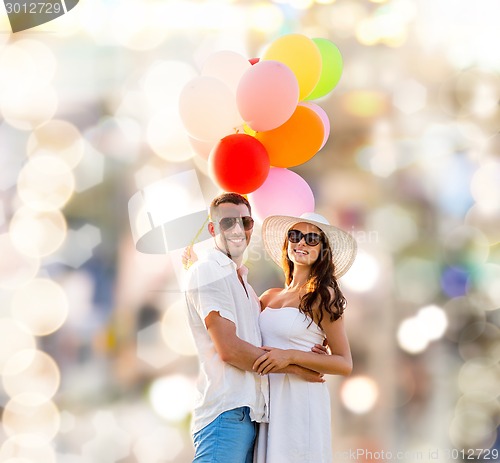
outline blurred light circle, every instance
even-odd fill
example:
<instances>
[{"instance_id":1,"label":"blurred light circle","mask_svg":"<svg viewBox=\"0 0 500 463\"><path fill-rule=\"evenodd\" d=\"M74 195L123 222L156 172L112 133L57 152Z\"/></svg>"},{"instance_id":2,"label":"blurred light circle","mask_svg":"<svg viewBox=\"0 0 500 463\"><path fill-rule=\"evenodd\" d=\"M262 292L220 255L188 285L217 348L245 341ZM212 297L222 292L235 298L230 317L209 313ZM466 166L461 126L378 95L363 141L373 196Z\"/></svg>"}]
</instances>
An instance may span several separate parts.
<instances>
[{"instance_id":1,"label":"blurred light circle","mask_svg":"<svg viewBox=\"0 0 500 463\"><path fill-rule=\"evenodd\" d=\"M9 231L11 240L14 245L19 251L28 256L35 257L40 257L49 255L56 251L64 241L67 233L67 225L64 215L58 210L43 212L36 211L26 207L22 207L16 211L10 222Z\"/></svg>"},{"instance_id":2,"label":"blurred light circle","mask_svg":"<svg viewBox=\"0 0 500 463\"><path fill-rule=\"evenodd\" d=\"M28 349L35 349L36 345L35 337L25 331L19 323L9 318L0 318L0 375L2 375L6 364L12 356L21 351Z\"/></svg>"},{"instance_id":3,"label":"blurred light circle","mask_svg":"<svg viewBox=\"0 0 500 463\"><path fill-rule=\"evenodd\" d=\"M82 170L88 169L91 170L88 165L94 163L88 157L92 155L91 150L95 153L105 153L107 157L113 157L122 162L127 162L132 163L137 160L142 149L143 141L143 130L140 124L133 118L124 116L112 117L107 116L100 119L98 124L84 131L84 135L87 142L85 150L85 157L82 163ZM93 148L89 149L88 144Z\"/></svg>"},{"instance_id":4,"label":"blurred light circle","mask_svg":"<svg viewBox=\"0 0 500 463\"><path fill-rule=\"evenodd\" d=\"M259 31L267 34L271 36L276 32L278 32L283 25L284 21L284 14L282 10L275 5L262 2L253 4L251 9L248 10L248 18L247 20L250 25L249 27L255 31Z\"/></svg>"},{"instance_id":5,"label":"blurred light circle","mask_svg":"<svg viewBox=\"0 0 500 463\"><path fill-rule=\"evenodd\" d=\"M55 90L50 86L44 86L46 87L29 89L20 93L14 92L3 97L1 106L0 108L4 118L11 126L23 130L31 130L39 125L48 121L55 115L58 104L58 99Z\"/></svg>"},{"instance_id":6,"label":"blurred light circle","mask_svg":"<svg viewBox=\"0 0 500 463\"><path fill-rule=\"evenodd\" d=\"M497 217L500 210L500 162L496 161L488 161L483 164L474 174L470 185L471 193L476 202L478 207L483 211L487 213L496 213Z\"/></svg>"},{"instance_id":7,"label":"blurred light circle","mask_svg":"<svg viewBox=\"0 0 500 463\"><path fill-rule=\"evenodd\" d=\"M36 79L37 73L37 64L28 51L21 48L13 44L0 49L0 68L2 71L0 74L0 108L4 100L10 98L13 92L17 91L18 94L21 89L28 89L38 84Z\"/></svg>"},{"instance_id":8,"label":"blurred light circle","mask_svg":"<svg viewBox=\"0 0 500 463\"><path fill-rule=\"evenodd\" d=\"M493 358L485 357L474 357L464 363L460 369L458 376L458 385L461 391L466 394L480 393L488 397L498 397L498 379L500 376L500 365Z\"/></svg>"},{"instance_id":9,"label":"blurred light circle","mask_svg":"<svg viewBox=\"0 0 500 463\"><path fill-rule=\"evenodd\" d=\"M70 168L74 167L80 162L84 155L84 141L78 129L72 124L63 120L51 120L33 130L28 140L27 149L28 156L43 153L47 153L57 157L67 163Z\"/></svg>"},{"instance_id":10,"label":"blurred light circle","mask_svg":"<svg viewBox=\"0 0 500 463\"><path fill-rule=\"evenodd\" d=\"M34 434L17 434L5 440L0 449L0 460L4 463L33 463L37 462L50 463L56 463L56 457L55 452L51 444L46 442L46 440Z\"/></svg>"},{"instance_id":11,"label":"blurred light circle","mask_svg":"<svg viewBox=\"0 0 500 463\"><path fill-rule=\"evenodd\" d=\"M185 301L179 301L169 306L169 307L164 314L161 323L161 330L163 339L169 348L176 353L183 355L197 355L197 351L192 337L187 318L187 311Z\"/></svg>"},{"instance_id":12,"label":"blurred light circle","mask_svg":"<svg viewBox=\"0 0 500 463\"><path fill-rule=\"evenodd\" d=\"M49 355L42 351L31 349L27 349L18 352L9 358L6 362L3 371L3 385L6 393L11 397L24 393L35 392L43 396L48 400L52 398L56 393L60 384L60 373L56 363Z\"/></svg>"},{"instance_id":13,"label":"blurred light circle","mask_svg":"<svg viewBox=\"0 0 500 463\"><path fill-rule=\"evenodd\" d=\"M191 412L193 406L196 390L193 381L182 375L172 375L156 379L151 385L149 392L149 400L155 412L162 417L169 421L178 422L184 420Z\"/></svg>"},{"instance_id":14,"label":"blurred light circle","mask_svg":"<svg viewBox=\"0 0 500 463\"><path fill-rule=\"evenodd\" d=\"M473 227L462 225L453 229L443 237L443 250L442 252L445 262L452 266L462 266L466 267L476 264L476 265L485 263L488 258L490 250L490 244L488 240L481 231Z\"/></svg>"},{"instance_id":15,"label":"blurred light circle","mask_svg":"<svg viewBox=\"0 0 500 463\"><path fill-rule=\"evenodd\" d=\"M363 414L368 412L374 408L379 396L379 389L377 383L372 378L365 376L357 376L346 379L342 384L340 392L342 401L345 407L352 412L358 414Z\"/></svg>"},{"instance_id":16,"label":"blurred light circle","mask_svg":"<svg viewBox=\"0 0 500 463\"><path fill-rule=\"evenodd\" d=\"M32 280L24 286L18 289L13 296L11 309L12 317L21 324L35 336L44 336L52 333L61 327L68 315L68 310L69 306L66 294L59 284L49 279L38 278Z\"/></svg>"},{"instance_id":17,"label":"blurred light circle","mask_svg":"<svg viewBox=\"0 0 500 463\"><path fill-rule=\"evenodd\" d=\"M25 51L34 62L36 69L36 75L32 78L36 79L36 86L46 86L52 81L56 73L57 61L53 51L45 44L39 41L31 39L24 39L15 42L10 46L16 49Z\"/></svg>"},{"instance_id":18,"label":"blurred light circle","mask_svg":"<svg viewBox=\"0 0 500 463\"><path fill-rule=\"evenodd\" d=\"M486 322L486 316L483 307L482 301L470 296L463 296L450 299L443 305L443 308L447 314L448 322L448 328L445 336L453 342L458 343L462 335L462 332L465 327L473 323L479 323L484 326Z\"/></svg>"},{"instance_id":19,"label":"blurred light circle","mask_svg":"<svg viewBox=\"0 0 500 463\"><path fill-rule=\"evenodd\" d=\"M292 8L299 10L306 10L311 9L314 3L314 0L289 0L289 3Z\"/></svg>"},{"instance_id":20,"label":"blurred light circle","mask_svg":"<svg viewBox=\"0 0 500 463\"><path fill-rule=\"evenodd\" d=\"M441 338L444 334L448 325L448 321L447 316L443 309L435 305L429 305L420 309L417 314L417 318L427 327L427 335L429 340L436 340Z\"/></svg>"},{"instance_id":21,"label":"blurred light circle","mask_svg":"<svg viewBox=\"0 0 500 463\"><path fill-rule=\"evenodd\" d=\"M40 267L40 262L37 258L26 256L17 249L12 241L9 233L0 234L0 288L12 289L20 286L26 283L35 277Z\"/></svg>"},{"instance_id":22,"label":"blurred light circle","mask_svg":"<svg viewBox=\"0 0 500 463\"><path fill-rule=\"evenodd\" d=\"M494 245L500 242L500 215L495 209L487 210L483 210L477 203L470 208L465 217L465 224L481 231L489 241L490 245Z\"/></svg>"},{"instance_id":23,"label":"blurred light circle","mask_svg":"<svg viewBox=\"0 0 500 463\"><path fill-rule=\"evenodd\" d=\"M461 332L458 343L458 350L461 356L465 361L472 360L478 357L479 351L486 358L499 362L500 358L500 328L491 323L476 322L474 323L468 323Z\"/></svg>"},{"instance_id":24,"label":"blurred light circle","mask_svg":"<svg viewBox=\"0 0 500 463\"><path fill-rule=\"evenodd\" d=\"M372 46L378 43L381 39L380 35L380 31L377 27L376 22L371 18L364 19L357 24L355 29L356 31L356 37L360 44L367 46Z\"/></svg>"},{"instance_id":25,"label":"blurred light circle","mask_svg":"<svg viewBox=\"0 0 500 463\"><path fill-rule=\"evenodd\" d=\"M374 230L378 231L378 235L382 238L384 246L393 251L397 251L407 246L418 238L418 228L415 219L409 211L395 204L389 204L385 206L377 208L368 214L366 225L369 230Z\"/></svg>"},{"instance_id":26,"label":"blurred light circle","mask_svg":"<svg viewBox=\"0 0 500 463\"><path fill-rule=\"evenodd\" d=\"M82 163L82 170L88 169L89 159L91 152L88 146L88 142L96 150L95 152L103 153L118 160L132 163L139 158L143 142L143 131L141 126L135 119L125 116L117 116L113 117L105 116L100 119L98 124L91 127L84 132L84 136L87 143L85 150L85 157ZM90 164L94 163L90 158Z\"/></svg>"},{"instance_id":27,"label":"blurred light circle","mask_svg":"<svg viewBox=\"0 0 500 463\"><path fill-rule=\"evenodd\" d=\"M156 426L153 432L146 434L143 433L134 443L133 451L138 463L158 462L165 461L178 461L179 454L181 453L185 446L182 434L178 428L171 426Z\"/></svg>"},{"instance_id":28,"label":"blurred light circle","mask_svg":"<svg viewBox=\"0 0 500 463\"><path fill-rule=\"evenodd\" d=\"M408 353L415 354L421 353L427 348L429 341L427 330L427 327L422 320L415 317L404 319L400 324L397 333L397 338L399 346Z\"/></svg>"},{"instance_id":29,"label":"blurred light circle","mask_svg":"<svg viewBox=\"0 0 500 463\"><path fill-rule=\"evenodd\" d=\"M477 278L474 278L472 285L474 290L476 290L482 294L486 295L488 299L483 306L484 311L497 310L500 306L500 265L491 263L485 263L477 270Z\"/></svg>"},{"instance_id":30,"label":"blurred light circle","mask_svg":"<svg viewBox=\"0 0 500 463\"><path fill-rule=\"evenodd\" d=\"M342 104L346 111L351 115L361 118L371 118L383 115L383 114L387 113L389 106L387 98L383 95L375 91L363 91L352 91L343 96Z\"/></svg>"},{"instance_id":31,"label":"blurred light circle","mask_svg":"<svg viewBox=\"0 0 500 463\"><path fill-rule=\"evenodd\" d=\"M161 158L171 162L183 162L193 157L193 152L182 123L176 111L166 109L158 112L150 119L147 128L147 140L149 145L155 153Z\"/></svg>"},{"instance_id":32,"label":"blurred light circle","mask_svg":"<svg viewBox=\"0 0 500 463\"><path fill-rule=\"evenodd\" d=\"M434 299L439 294L440 288L439 282L440 276L437 262L419 257L412 256L399 259L396 263L396 268L394 275L398 296L402 299L417 304L425 304L429 301Z\"/></svg>"},{"instance_id":33,"label":"blurred light circle","mask_svg":"<svg viewBox=\"0 0 500 463\"><path fill-rule=\"evenodd\" d=\"M352 266L342 279L343 284L354 292L366 292L372 289L375 285L379 277L380 269L377 260L371 255L361 249L359 249L355 260Z\"/></svg>"},{"instance_id":34,"label":"blurred light circle","mask_svg":"<svg viewBox=\"0 0 500 463\"><path fill-rule=\"evenodd\" d=\"M74 177L68 165L63 161L53 156L45 155L42 155L31 158L25 165L20 172L18 179L18 193L22 201L27 205L36 210L43 211L50 211L56 209L62 208L70 198L74 191L75 185Z\"/></svg>"},{"instance_id":35,"label":"blurred light circle","mask_svg":"<svg viewBox=\"0 0 500 463\"><path fill-rule=\"evenodd\" d=\"M335 30L337 35L338 33L341 38L352 37L359 23L370 14L368 7L369 6L364 3L352 1L340 2L335 1L333 5L325 12L325 8L319 8L312 11L316 14L315 18L318 24L322 25L329 30Z\"/></svg>"},{"instance_id":36,"label":"blurred light circle","mask_svg":"<svg viewBox=\"0 0 500 463\"><path fill-rule=\"evenodd\" d=\"M467 292L468 282L469 278L469 274L466 269L459 267L447 267L443 269L441 277L441 287L444 293L449 297L455 297L464 296Z\"/></svg>"},{"instance_id":37,"label":"blurred light circle","mask_svg":"<svg viewBox=\"0 0 500 463\"><path fill-rule=\"evenodd\" d=\"M475 449L489 449L494 445L496 438L496 425L492 417L488 412L474 408L468 408L456 413L449 429L449 435L452 443L456 448Z\"/></svg>"},{"instance_id":38,"label":"blurred light circle","mask_svg":"<svg viewBox=\"0 0 500 463\"><path fill-rule=\"evenodd\" d=\"M149 50L155 48L161 44L167 35L167 30L161 22L161 15L156 14L155 3L135 1L136 0L130 0L120 5L119 9L115 10L112 25L112 32L115 39L118 43L127 48L134 50Z\"/></svg>"},{"instance_id":39,"label":"blurred light circle","mask_svg":"<svg viewBox=\"0 0 500 463\"><path fill-rule=\"evenodd\" d=\"M56 435L59 429L60 416L59 411L56 406L52 401L47 401L43 395L32 393L23 393L15 396L5 405L2 417L3 426L5 431L8 436L12 436L20 434L33 434L40 437L47 442L51 441Z\"/></svg>"},{"instance_id":40,"label":"blurred light circle","mask_svg":"<svg viewBox=\"0 0 500 463\"><path fill-rule=\"evenodd\" d=\"M197 73L191 65L181 61L173 61L156 60L148 69L141 80L141 85L149 106L153 110L161 110L168 106L173 106L177 107L179 95L182 89L189 81L197 76Z\"/></svg>"}]
</instances>

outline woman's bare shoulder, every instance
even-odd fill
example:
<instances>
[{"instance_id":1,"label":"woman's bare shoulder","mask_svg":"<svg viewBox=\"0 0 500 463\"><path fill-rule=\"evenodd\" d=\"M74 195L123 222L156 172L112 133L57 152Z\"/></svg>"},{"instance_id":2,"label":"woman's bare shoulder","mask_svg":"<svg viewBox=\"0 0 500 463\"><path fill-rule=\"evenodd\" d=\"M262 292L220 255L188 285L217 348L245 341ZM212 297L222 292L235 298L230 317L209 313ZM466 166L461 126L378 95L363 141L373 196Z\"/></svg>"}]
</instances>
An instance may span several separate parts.
<instances>
[{"instance_id":1,"label":"woman's bare shoulder","mask_svg":"<svg viewBox=\"0 0 500 463\"><path fill-rule=\"evenodd\" d=\"M260 297L261 306L264 308L274 296L280 293L283 289L284 288L269 288L271 289L266 290Z\"/></svg>"}]
</instances>

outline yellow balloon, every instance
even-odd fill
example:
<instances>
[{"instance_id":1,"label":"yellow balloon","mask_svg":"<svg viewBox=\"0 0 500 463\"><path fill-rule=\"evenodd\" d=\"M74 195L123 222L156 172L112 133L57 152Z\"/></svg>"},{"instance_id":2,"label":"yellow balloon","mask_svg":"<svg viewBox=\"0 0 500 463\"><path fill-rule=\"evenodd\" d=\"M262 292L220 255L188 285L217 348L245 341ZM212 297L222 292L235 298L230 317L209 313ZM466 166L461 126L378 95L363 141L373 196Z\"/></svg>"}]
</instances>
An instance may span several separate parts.
<instances>
[{"instance_id":1,"label":"yellow balloon","mask_svg":"<svg viewBox=\"0 0 500 463\"><path fill-rule=\"evenodd\" d=\"M322 57L319 49L313 40L301 34L289 34L280 37L271 43L262 55L261 60L273 60L281 62L288 66L296 76L299 86L299 101L303 100L310 94L317 84L320 78L322 69Z\"/></svg>"},{"instance_id":2,"label":"yellow balloon","mask_svg":"<svg viewBox=\"0 0 500 463\"><path fill-rule=\"evenodd\" d=\"M245 123L244 125L243 123L243 129L244 133L248 134L249 135L254 136L256 135L256 131L254 130Z\"/></svg>"}]
</instances>

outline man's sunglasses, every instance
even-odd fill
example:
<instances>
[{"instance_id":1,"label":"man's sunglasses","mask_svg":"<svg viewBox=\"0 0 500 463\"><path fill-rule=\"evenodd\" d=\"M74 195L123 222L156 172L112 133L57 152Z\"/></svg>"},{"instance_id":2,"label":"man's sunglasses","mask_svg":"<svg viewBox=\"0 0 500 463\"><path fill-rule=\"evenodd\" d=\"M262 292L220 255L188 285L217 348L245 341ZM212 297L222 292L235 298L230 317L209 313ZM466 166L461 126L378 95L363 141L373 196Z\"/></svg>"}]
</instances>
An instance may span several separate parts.
<instances>
[{"instance_id":1,"label":"man's sunglasses","mask_svg":"<svg viewBox=\"0 0 500 463\"><path fill-rule=\"evenodd\" d=\"M306 244L310 246L317 246L321 241L321 235L317 233L311 232L305 234L298 230L294 229L290 229L288 232L288 239L290 242L295 244L300 242L304 238Z\"/></svg>"},{"instance_id":2,"label":"man's sunglasses","mask_svg":"<svg viewBox=\"0 0 500 463\"><path fill-rule=\"evenodd\" d=\"M246 232L252 229L254 225L254 221L252 217L248 216L244 216L242 217L228 217L222 218L219 222L220 229L225 232L229 230L234 227L238 222Z\"/></svg>"}]
</instances>

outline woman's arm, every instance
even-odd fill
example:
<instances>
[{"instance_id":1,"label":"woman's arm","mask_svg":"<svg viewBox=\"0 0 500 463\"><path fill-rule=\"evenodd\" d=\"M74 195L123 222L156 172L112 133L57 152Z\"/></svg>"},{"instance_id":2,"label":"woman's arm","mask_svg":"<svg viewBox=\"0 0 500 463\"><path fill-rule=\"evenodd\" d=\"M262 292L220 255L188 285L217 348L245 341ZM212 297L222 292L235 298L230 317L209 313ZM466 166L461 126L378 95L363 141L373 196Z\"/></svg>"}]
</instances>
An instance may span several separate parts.
<instances>
[{"instance_id":1,"label":"woman's arm","mask_svg":"<svg viewBox=\"0 0 500 463\"><path fill-rule=\"evenodd\" d=\"M268 352L257 359L253 366L254 371L260 374L267 374L294 364L325 374L348 375L352 372L352 359L349 344L345 330L343 318L342 317L333 322L323 321L322 323L328 342L331 351L331 355L319 355L313 352L303 351L292 349L285 350L269 347L262 347Z\"/></svg>"},{"instance_id":2,"label":"woman's arm","mask_svg":"<svg viewBox=\"0 0 500 463\"><path fill-rule=\"evenodd\" d=\"M213 311L205 318L208 332L222 361L226 362L239 369L247 371L253 371L252 366L260 355L265 354L265 351L239 338L236 334L236 328L233 322L220 316L219 312ZM298 375L308 382L324 382L323 374L311 370L297 365L288 365L280 369L276 369L275 373L290 373Z\"/></svg>"}]
</instances>

